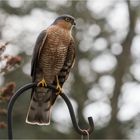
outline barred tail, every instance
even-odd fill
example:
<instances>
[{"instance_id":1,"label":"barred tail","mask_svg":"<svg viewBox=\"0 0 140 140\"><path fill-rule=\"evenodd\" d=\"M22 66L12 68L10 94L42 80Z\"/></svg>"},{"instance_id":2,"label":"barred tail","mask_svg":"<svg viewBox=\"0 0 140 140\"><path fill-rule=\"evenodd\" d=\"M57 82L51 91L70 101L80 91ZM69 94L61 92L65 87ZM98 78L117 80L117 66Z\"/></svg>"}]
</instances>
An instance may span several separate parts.
<instances>
[{"instance_id":1,"label":"barred tail","mask_svg":"<svg viewBox=\"0 0 140 140\"><path fill-rule=\"evenodd\" d=\"M45 89L41 87L37 87L37 89L33 91L32 97L30 103L30 104L27 115L26 119L26 123L32 124L43 125L49 125L50 123L51 107L52 106L51 103L52 90L43 91L47 89Z\"/></svg>"}]
</instances>

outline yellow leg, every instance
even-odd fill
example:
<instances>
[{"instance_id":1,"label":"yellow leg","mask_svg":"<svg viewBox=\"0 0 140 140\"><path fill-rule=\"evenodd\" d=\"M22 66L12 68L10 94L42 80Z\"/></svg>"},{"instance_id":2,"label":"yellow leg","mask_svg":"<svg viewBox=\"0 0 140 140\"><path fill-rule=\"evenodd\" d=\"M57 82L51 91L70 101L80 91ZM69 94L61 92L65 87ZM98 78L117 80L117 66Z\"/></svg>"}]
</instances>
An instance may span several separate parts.
<instances>
[{"instance_id":1,"label":"yellow leg","mask_svg":"<svg viewBox=\"0 0 140 140\"><path fill-rule=\"evenodd\" d=\"M37 85L37 86L46 87L47 87L47 85L45 79L43 78Z\"/></svg>"},{"instance_id":2,"label":"yellow leg","mask_svg":"<svg viewBox=\"0 0 140 140\"><path fill-rule=\"evenodd\" d=\"M56 89L59 91L56 93L58 95L62 93L62 88L59 83L58 76L56 76L57 85Z\"/></svg>"}]
</instances>

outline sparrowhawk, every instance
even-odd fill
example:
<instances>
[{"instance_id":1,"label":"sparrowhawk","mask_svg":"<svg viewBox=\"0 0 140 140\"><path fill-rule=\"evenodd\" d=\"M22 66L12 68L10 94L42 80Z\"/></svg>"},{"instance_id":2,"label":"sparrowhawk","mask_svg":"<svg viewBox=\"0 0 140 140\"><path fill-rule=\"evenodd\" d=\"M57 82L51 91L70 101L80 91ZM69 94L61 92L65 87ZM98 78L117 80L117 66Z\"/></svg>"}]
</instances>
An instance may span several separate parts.
<instances>
[{"instance_id":1,"label":"sparrowhawk","mask_svg":"<svg viewBox=\"0 0 140 140\"><path fill-rule=\"evenodd\" d=\"M50 114L51 108L60 92L61 92L63 84L67 79L71 69L74 63L75 57L75 53L74 40L72 36L72 29L75 24L75 20L72 16L68 15L63 15L59 17L49 26L49 27L41 32L37 39L34 50L32 60L31 67L31 71L32 81L38 83L37 87L32 89L30 104L27 115L26 122L32 124L44 125L48 125L50 122ZM49 84L56 86L59 92L56 92L56 90L43 88Z\"/></svg>"}]
</instances>

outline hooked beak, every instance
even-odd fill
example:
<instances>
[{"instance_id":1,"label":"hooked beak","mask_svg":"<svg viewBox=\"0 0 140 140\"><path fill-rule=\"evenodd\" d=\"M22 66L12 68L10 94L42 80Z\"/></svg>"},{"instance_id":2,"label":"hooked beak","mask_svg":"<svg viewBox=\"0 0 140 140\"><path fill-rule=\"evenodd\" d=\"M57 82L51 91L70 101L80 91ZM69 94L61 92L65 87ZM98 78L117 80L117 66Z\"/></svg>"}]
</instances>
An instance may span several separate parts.
<instances>
[{"instance_id":1,"label":"hooked beak","mask_svg":"<svg viewBox=\"0 0 140 140\"><path fill-rule=\"evenodd\" d=\"M73 23L74 27L76 24L75 20Z\"/></svg>"}]
</instances>

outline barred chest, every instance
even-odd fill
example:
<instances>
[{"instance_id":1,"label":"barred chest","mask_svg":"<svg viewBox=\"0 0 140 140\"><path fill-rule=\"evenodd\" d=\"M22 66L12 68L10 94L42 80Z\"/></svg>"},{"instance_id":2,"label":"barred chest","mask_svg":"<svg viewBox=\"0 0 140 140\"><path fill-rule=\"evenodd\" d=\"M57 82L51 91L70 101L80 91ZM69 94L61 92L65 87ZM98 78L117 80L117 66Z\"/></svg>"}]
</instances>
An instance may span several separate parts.
<instances>
[{"instance_id":1,"label":"barred chest","mask_svg":"<svg viewBox=\"0 0 140 140\"><path fill-rule=\"evenodd\" d=\"M67 55L68 47L70 43L71 37L70 33L67 31L63 30L53 27L54 28L49 28L47 31L47 39L44 44L40 54L40 67L42 70L44 74L45 78L47 81L51 81L54 80L55 75L57 75L60 71L62 68L64 64L65 59Z\"/></svg>"},{"instance_id":2,"label":"barred chest","mask_svg":"<svg viewBox=\"0 0 140 140\"><path fill-rule=\"evenodd\" d=\"M71 33L69 31L56 27L52 27L54 28L49 28L47 32L48 32L48 40L47 40L49 45L50 45L51 48L51 45L58 47L68 46L71 39Z\"/></svg>"}]
</instances>

